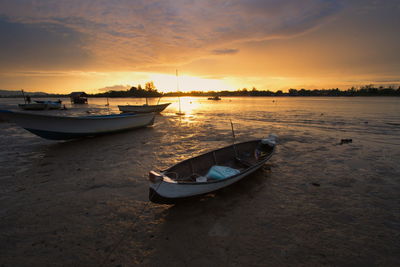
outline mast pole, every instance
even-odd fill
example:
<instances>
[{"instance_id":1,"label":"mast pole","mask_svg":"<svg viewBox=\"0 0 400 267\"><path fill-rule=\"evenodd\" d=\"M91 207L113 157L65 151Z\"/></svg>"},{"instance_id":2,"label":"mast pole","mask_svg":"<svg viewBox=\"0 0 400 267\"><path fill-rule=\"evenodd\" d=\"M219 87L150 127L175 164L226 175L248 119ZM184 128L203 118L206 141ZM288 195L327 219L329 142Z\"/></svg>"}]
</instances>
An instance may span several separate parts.
<instances>
[{"instance_id":1,"label":"mast pole","mask_svg":"<svg viewBox=\"0 0 400 267\"><path fill-rule=\"evenodd\" d=\"M22 88L21 90L24 100L25 105L26 103L26 98L24 92L24 91Z\"/></svg>"},{"instance_id":2,"label":"mast pole","mask_svg":"<svg viewBox=\"0 0 400 267\"><path fill-rule=\"evenodd\" d=\"M235 142L236 140L234 129L234 128L231 118L230 120L231 128L233 140L233 145L235 153L235 155L238 159L238 154Z\"/></svg>"}]
</instances>

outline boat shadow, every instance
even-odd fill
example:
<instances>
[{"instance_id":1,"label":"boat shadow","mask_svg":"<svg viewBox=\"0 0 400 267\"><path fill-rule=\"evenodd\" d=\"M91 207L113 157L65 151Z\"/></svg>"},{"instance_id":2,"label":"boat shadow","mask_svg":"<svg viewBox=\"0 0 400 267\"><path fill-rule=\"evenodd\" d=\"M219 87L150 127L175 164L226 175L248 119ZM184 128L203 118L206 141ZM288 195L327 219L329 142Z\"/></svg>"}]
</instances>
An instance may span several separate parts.
<instances>
[{"instance_id":1,"label":"boat shadow","mask_svg":"<svg viewBox=\"0 0 400 267\"><path fill-rule=\"evenodd\" d=\"M70 146L75 146L93 142L100 143L103 145L109 143L107 142L113 143L117 143L124 142L127 137L146 135L154 131L153 127L144 127L142 128L125 130L112 133L101 134L97 135L89 136L73 139L62 141L57 141L53 143L49 144L49 148L62 148Z\"/></svg>"},{"instance_id":2,"label":"boat shadow","mask_svg":"<svg viewBox=\"0 0 400 267\"><path fill-rule=\"evenodd\" d=\"M36 164L37 169L50 175L54 181L68 181L76 185L74 190L91 192L98 188L107 189L111 189L123 198L128 198L132 200L147 201L147 179L144 178L151 166L155 156L152 143L154 140L158 141L154 129L150 127L93 137L90 137L68 141L51 143L43 149L43 156Z\"/></svg>"}]
</instances>

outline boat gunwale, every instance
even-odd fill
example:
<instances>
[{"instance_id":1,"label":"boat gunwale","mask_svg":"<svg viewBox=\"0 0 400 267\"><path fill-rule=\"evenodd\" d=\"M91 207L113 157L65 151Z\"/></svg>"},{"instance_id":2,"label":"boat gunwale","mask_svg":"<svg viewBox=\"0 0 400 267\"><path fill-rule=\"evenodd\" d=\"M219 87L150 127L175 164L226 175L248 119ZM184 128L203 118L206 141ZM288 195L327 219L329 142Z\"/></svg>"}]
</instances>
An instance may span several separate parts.
<instances>
[{"instance_id":1,"label":"boat gunwale","mask_svg":"<svg viewBox=\"0 0 400 267\"><path fill-rule=\"evenodd\" d=\"M163 103L165 104L149 105L145 105L147 104L141 105L116 105L119 107L156 107L167 106L171 104L172 103Z\"/></svg>"},{"instance_id":2,"label":"boat gunwale","mask_svg":"<svg viewBox=\"0 0 400 267\"><path fill-rule=\"evenodd\" d=\"M0 113L9 113L19 115L26 115L34 117L41 117L43 118L48 117L52 118L69 119L87 120L88 119L92 120L103 119L123 118L128 117L132 117L147 116L152 115L156 116L154 112L144 113L125 113L104 115L100 115L78 116L66 116L50 114L42 114L26 112L22 112L9 110L1 110L0 108Z\"/></svg>"},{"instance_id":3,"label":"boat gunwale","mask_svg":"<svg viewBox=\"0 0 400 267\"><path fill-rule=\"evenodd\" d=\"M268 159L269 160L275 151L275 144L272 148L271 152L264 158L257 163L248 167L236 174L227 178L219 180L213 180L205 182L181 182L173 179L166 175L165 176L174 182L167 181L163 179L162 179L160 183L165 183L179 185L203 185L216 183L225 182L232 179L244 174L249 171L258 167L265 163ZM207 152L191 158L189 158L180 162L161 172L161 174L164 179L164 173L168 173L168 169L169 170L178 165L199 157L209 153L215 152L221 150L241 144L254 142L259 141L261 141L261 139L253 139L255 140L251 140L235 144L236 145L230 145L214 150Z\"/></svg>"}]
</instances>

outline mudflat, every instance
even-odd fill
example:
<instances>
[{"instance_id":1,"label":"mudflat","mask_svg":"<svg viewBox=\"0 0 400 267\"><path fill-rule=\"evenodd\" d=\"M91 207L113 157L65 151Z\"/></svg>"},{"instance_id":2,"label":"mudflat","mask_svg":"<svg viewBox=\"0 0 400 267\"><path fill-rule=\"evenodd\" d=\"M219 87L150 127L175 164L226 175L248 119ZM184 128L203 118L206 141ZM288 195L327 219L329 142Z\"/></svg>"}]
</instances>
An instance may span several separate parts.
<instances>
[{"instance_id":1,"label":"mudflat","mask_svg":"<svg viewBox=\"0 0 400 267\"><path fill-rule=\"evenodd\" d=\"M259 98L255 101L265 101L232 110L231 106L215 105L215 109L199 109L183 117L175 116L173 111L157 116L155 124L151 127L115 134L66 142L55 142L43 140L8 122L1 122L0 133L1 160L0 185L0 266L44 266L49 265L72 266L268 266L363 265L396 266L400 265L400 214L399 210L400 172L398 164L400 159L398 117L373 116L352 112L329 115L326 110L304 105L290 111L288 106L273 111L271 107L260 108L267 100ZM262 169L238 183L212 194L174 205L160 205L149 202L147 176L149 170L161 170L184 159L232 143L228 118L233 118L238 142L262 137L273 131L280 137L276 153ZM342 138L352 139L351 143L339 144ZM236 105L235 98L229 105Z\"/></svg>"}]
</instances>

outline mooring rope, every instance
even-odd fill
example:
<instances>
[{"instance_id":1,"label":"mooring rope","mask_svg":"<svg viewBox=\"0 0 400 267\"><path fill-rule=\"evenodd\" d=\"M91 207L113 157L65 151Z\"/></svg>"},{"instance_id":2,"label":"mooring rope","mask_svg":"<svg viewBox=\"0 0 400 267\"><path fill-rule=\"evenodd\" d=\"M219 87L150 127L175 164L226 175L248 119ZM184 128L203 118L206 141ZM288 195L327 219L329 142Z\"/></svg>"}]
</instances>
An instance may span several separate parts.
<instances>
[{"instance_id":1,"label":"mooring rope","mask_svg":"<svg viewBox=\"0 0 400 267\"><path fill-rule=\"evenodd\" d=\"M135 228L138 221L137 219L134 223L135 224L131 227L128 227L123 233L122 237L118 240L110 251L107 255L103 262L102 262L100 266L105 266L105 264L106 264L113 253L121 244L126 238L128 235L127 233ZM139 211L138 218L140 218L144 213L144 212L153 198L156 192L161 184L161 181L157 186L155 190L152 192L151 193L149 197L149 201L145 204L140 212Z\"/></svg>"}]
</instances>

